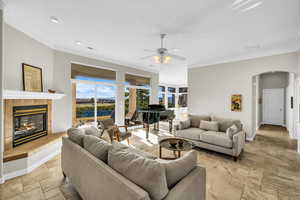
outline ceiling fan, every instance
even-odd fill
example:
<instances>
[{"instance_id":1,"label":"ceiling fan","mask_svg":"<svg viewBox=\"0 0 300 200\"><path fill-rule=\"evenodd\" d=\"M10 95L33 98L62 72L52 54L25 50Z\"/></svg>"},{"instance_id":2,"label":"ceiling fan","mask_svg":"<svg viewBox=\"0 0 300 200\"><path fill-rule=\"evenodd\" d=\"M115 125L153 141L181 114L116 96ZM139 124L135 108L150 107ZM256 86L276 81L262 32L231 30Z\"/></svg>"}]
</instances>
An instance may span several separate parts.
<instances>
[{"instance_id":1,"label":"ceiling fan","mask_svg":"<svg viewBox=\"0 0 300 200\"><path fill-rule=\"evenodd\" d=\"M144 51L152 52L156 52L155 54L143 57L141 59L145 60L146 59L153 58L155 63L160 64L168 64L172 58L176 60L186 60L186 58L181 56L169 53L167 48L164 48L163 43L164 37L165 39L166 34L160 34L161 42L161 47L156 50L146 50Z\"/></svg>"}]
</instances>

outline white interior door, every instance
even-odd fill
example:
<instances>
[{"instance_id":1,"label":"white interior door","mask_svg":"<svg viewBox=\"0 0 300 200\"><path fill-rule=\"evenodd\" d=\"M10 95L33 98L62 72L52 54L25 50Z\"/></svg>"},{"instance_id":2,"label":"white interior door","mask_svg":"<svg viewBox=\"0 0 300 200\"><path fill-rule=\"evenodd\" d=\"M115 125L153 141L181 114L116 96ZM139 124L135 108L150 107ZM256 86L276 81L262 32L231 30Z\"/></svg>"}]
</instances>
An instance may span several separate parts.
<instances>
[{"instance_id":1,"label":"white interior door","mask_svg":"<svg viewBox=\"0 0 300 200\"><path fill-rule=\"evenodd\" d=\"M263 98L262 96L263 102L263 123L265 124L278 125L284 125L284 90L283 88L279 88L277 89L263 89Z\"/></svg>"}]
</instances>

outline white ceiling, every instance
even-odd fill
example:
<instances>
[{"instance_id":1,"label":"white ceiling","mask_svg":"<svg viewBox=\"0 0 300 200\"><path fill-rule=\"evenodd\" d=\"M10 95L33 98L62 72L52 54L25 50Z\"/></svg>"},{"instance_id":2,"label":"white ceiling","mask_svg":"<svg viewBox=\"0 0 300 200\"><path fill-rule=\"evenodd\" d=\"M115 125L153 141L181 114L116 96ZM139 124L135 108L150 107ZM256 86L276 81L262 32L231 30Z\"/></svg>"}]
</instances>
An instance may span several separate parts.
<instances>
[{"instance_id":1,"label":"white ceiling","mask_svg":"<svg viewBox=\"0 0 300 200\"><path fill-rule=\"evenodd\" d=\"M186 1L180 0L153 0L149 1L141 0L30 0L23 1L16 0L4 0L5 6L5 20L9 24L56 49L71 51L86 55L90 55L144 68L159 70L165 66L150 66L152 62L139 59L149 54L143 49L156 49L160 46L159 33L168 33L165 46L170 49L181 49L175 53L187 57L186 62L174 62L169 65L170 70L172 65L192 67L274 54L298 50L300 49L300 0L190 0ZM49 19L52 15L61 20L60 24L51 23ZM262 1L260 6L243 12L243 9ZM76 45L74 41L81 41L82 45ZM95 50L88 50L86 46L92 46ZM236 3L237 9L233 6L234 2Z\"/></svg>"}]
</instances>

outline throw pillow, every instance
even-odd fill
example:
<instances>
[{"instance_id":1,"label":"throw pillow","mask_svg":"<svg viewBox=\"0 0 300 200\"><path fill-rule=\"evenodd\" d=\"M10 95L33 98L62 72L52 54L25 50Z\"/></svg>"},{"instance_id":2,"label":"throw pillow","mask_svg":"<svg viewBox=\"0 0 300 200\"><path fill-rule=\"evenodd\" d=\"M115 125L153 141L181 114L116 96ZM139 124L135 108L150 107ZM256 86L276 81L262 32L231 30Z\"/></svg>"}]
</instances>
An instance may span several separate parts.
<instances>
[{"instance_id":1,"label":"throw pillow","mask_svg":"<svg viewBox=\"0 0 300 200\"><path fill-rule=\"evenodd\" d=\"M145 158L139 155L132 152L126 148L111 148L108 153L108 165L121 174L142 188L148 192L151 199L156 200L160 200L164 198L167 194L169 190L168 189L166 178L166 171L162 164L154 160Z\"/></svg>"},{"instance_id":2,"label":"throw pillow","mask_svg":"<svg viewBox=\"0 0 300 200\"><path fill-rule=\"evenodd\" d=\"M193 115L189 114L189 118L191 121L191 127L195 128L199 128L200 124L200 121L203 120L207 121L211 121L211 120L210 116L206 115Z\"/></svg>"},{"instance_id":3,"label":"throw pillow","mask_svg":"<svg viewBox=\"0 0 300 200\"><path fill-rule=\"evenodd\" d=\"M175 186L178 182L192 171L197 165L197 155L196 151L190 151L182 157L178 159L174 160L166 160L158 159L158 161L162 163L166 170L166 175L168 187L170 189Z\"/></svg>"},{"instance_id":4,"label":"throw pillow","mask_svg":"<svg viewBox=\"0 0 300 200\"><path fill-rule=\"evenodd\" d=\"M191 127L191 121L192 120L188 119L184 121L180 121L180 126L181 130L186 129Z\"/></svg>"},{"instance_id":5,"label":"throw pillow","mask_svg":"<svg viewBox=\"0 0 300 200\"><path fill-rule=\"evenodd\" d=\"M239 131L238 127L234 124L226 130L226 134L229 138L233 139L233 137L236 133L240 132Z\"/></svg>"},{"instance_id":6,"label":"throw pillow","mask_svg":"<svg viewBox=\"0 0 300 200\"><path fill-rule=\"evenodd\" d=\"M218 122L214 121L209 121L201 120L199 128L204 130L213 131L219 131L219 126Z\"/></svg>"},{"instance_id":7,"label":"throw pillow","mask_svg":"<svg viewBox=\"0 0 300 200\"><path fill-rule=\"evenodd\" d=\"M86 135L83 139L83 146L86 150L99 159L106 163L107 163L108 151L112 146L111 144L99 138L92 135Z\"/></svg>"},{"instance_id":8,"label":"throw pillow","mask_svg":"<svg viewBox=\"0 0 300 200\"><path fill-rule=\"evenodd\" d=\"M90 127L86 127L82 128L84 131L86 135L92 135L98 137L100 137L100 131L94 126L88 126Z\"/></svg>"},{"instance_id":9,"label":"throw pillow","mask_svg":"<svg viewBox=\"0 0 300 200\"><path fill-rule=\"evenodd\" d=\"M67 130L67 134L70 140L74 142L75 143L76 143L82 147L83 147L83 139L85 135L85 134L84 130L77 128L71 128Z\"/></svg>"},{"instance_id":10,"label":"throw pillow","mask_svg":"<svg viewBox=\"0 0 300 200\"><path fill-rule=\"evenodd\" d=\"M226 132L228 128L232 126L234 124L236 125L240 132L241 129L242 131L242 124L240 120L237 120L224 118L213 116L212 117L212 121L217 121L219 124L219 128L221 132Z\"/></svg>"}]
</instances>

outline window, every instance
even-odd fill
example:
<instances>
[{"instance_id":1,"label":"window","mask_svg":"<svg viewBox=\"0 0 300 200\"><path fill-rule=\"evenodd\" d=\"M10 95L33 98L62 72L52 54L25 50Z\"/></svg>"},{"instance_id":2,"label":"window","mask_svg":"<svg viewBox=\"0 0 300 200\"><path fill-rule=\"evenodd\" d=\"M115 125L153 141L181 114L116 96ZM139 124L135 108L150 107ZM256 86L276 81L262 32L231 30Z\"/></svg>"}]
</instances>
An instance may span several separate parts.
<instances>
[{"instance_id":1,"label":"window","mask_svg":"<svg viewBox=\"0 0 300 200\"><path fill-rule=\"evenodd\" d=\"M125 93L125 124L130 125L131 125L130 121L134 118L136 117L136 111L141 110L147 109L149 104L150 96L150 78L135 75L129 74L125 74L125 86L126 84Z\"/></svg>"},{"instance_id":2,"label":"window","mask_svg":"<svg viewBox=\"0 0 300 200\"><path fill-rule=\"evenodd\" d=\"M76 121L77 125L82 124L93 124L98 120L102 120L110 118L115 118L115 101L116 91L115 80L116 74L114 71L75 64L71 64L71 76L75 83L76 107Z\"/></svg>"},{"instance_id":3,"label":"window","mask_svg":"<svg viewBox=\"0 0 300 200\"><path fill-rule=\"evenodd\" d=\"M87 123L92 122L94 121L95 113L95 98L94 100L95 94L95 88L94 86L89 84L77 83L76 86L76 117L77 123L81 122L83 123Z\"/></svg>"},{"instance_id":4,"label":"window","mask_svg":"<svg viewBox=\"0 0 300 200\"><path fill-rule=\"evenodd\" d=\"M172 87L168 87L168 92L172 93L176 93L176 88Z\"/></svg>"},{"instance_id":5,"label":"window","mask_svg":"<svg viewBox=\"0 0 300 200\"><path fill-rule=\"evenodd\" d=\"M168 87L168 108L175 108L175 102L176 92L176 88L170 87Z\"/></svg>"},{"instance_id":6,"label":"window","mask_svg":"<svg viewBox=\"0 0 300 200\"><path fill-rule=\"evenodd\" d=\"M183 88L179 88L179 96L178 103L179 107L187 107L187 102L188 104L187 100L188 94L187 95L188 89L189 88L185 87Z\"/></svg>"},{"instance_id":7,"label":"window","mask_svg":"<svg viewBox=\"0 0 300 200\"><path fill-rule=\"evenodd\" d=\"M76 117L77 123L82 123L86 124L95 122L95 120L102 120L112 118L114 119L115 107L115 101L116 87L107 85L97 84L81 83L79 81L76 85Z\"/></svg>"},{"instance_id":8,"label":"window","mask_svg":"<svg viewBox=\"0 0 300 200\"><path fill-rule=\"evenodd\" d=\"M165 86L159 86L159 104L161 105L165 105Z\"/></svg>"},{"instance_id":9,"label":"window","mask_svg":"<svg viewBox=\"0 0 300 200\"><path fill-rule=\"evenodd\" d=\"M182 87L184 88L179 88L179 93L187 93L188 92L188 88L186 87Z\"/></svg>"}]
</instances>

